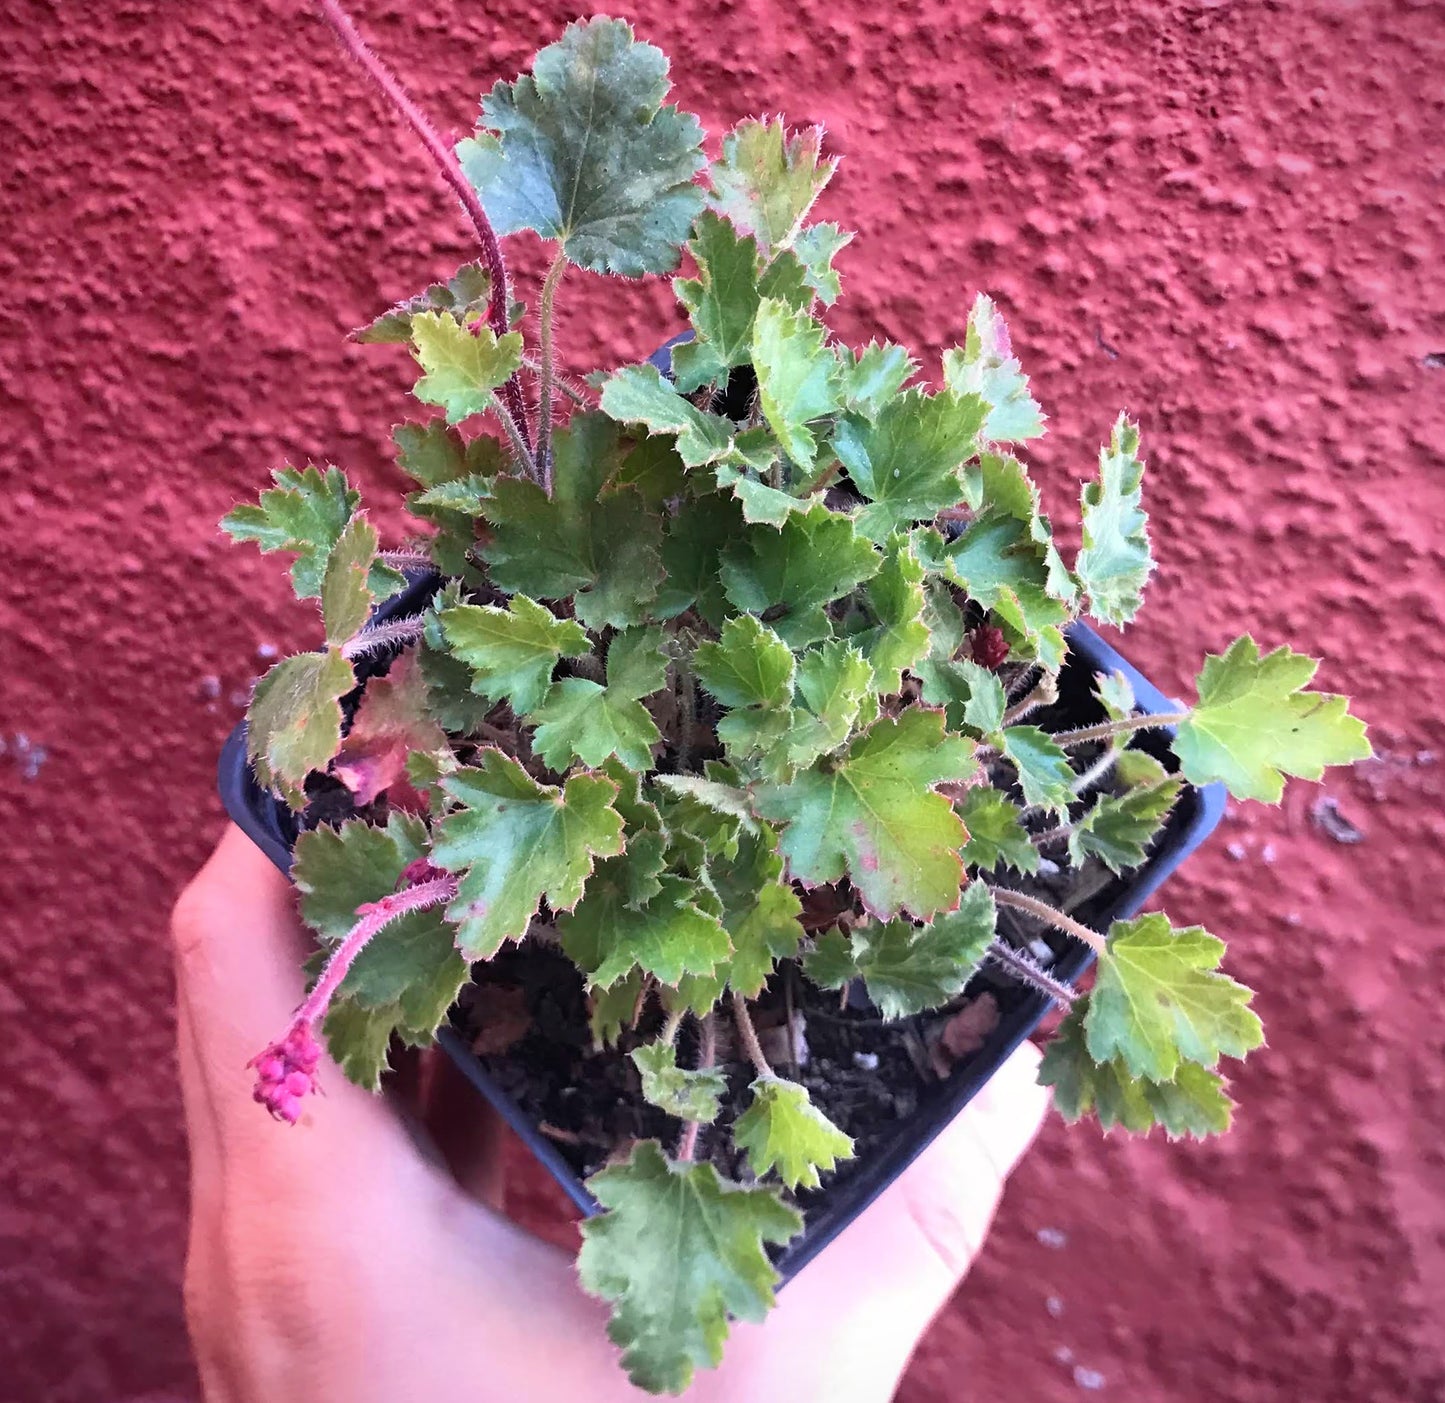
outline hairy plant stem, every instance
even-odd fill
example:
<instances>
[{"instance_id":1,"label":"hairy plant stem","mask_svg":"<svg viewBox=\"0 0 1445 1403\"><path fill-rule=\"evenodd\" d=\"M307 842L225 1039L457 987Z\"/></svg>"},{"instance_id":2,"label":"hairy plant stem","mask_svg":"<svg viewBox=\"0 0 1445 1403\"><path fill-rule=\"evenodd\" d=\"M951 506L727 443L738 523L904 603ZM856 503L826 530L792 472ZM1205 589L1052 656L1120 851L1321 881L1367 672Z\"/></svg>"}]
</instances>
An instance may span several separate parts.
<instances>
[{"instance_id":1,"label":"hairy plant stem","mask_svg":"<svg viewBox=\"0 0 1445 1403\"><path fill-rule=\"evenodd\" d=\"M1031 664L1024 667L1008 686L1006 693L1007 699L1010 704L1014 703L1028 690L1032 688L1038 673L1038 668Z\"/></svg>"},{"instance_id":2,"label":"hairy plant stem","mask_svg":"<svg viewBox=\"0 0 1445 1403\"><path fill-rule=\"evenodd\" d=\"M1057 700L1057 690L1051 678L1046 673L1035 687L1024 697L1005 712L1001 724L1004 728L1017 724L1032 713Z\"/></svg>"},{"instance_id":3,"label":"hairy plant stem","mask_svg":"<svg viewBox=\"0 0 1445 1403\"><path fill-rule=\"evenodd\" d=\"M324 1016L334 995L356 958L374 936L391 923L405 915L451 901L457 894L458 880L449 876L422 882L357 908L358 920L333 952L316 984L297 1011L292 1021L292 1027L302 1024L313 1029Z\"/></svg>"},{"instance_id":4,"label":"hairy plant stem","mask_svg":"<svg viewBox=\"0 0 1445 1403\"><path fill-rule=\"evenodd\" d=\"M675 1041L679 1029L687 1011L685 1008L679 1008L669 1015L659 1035L659 1040L666 1045L672 1045Z\"/></svg>"},{"instance_id":5,"label":"hairy plant stem","mask_svg":"<svg viewBox=\"0 0 1445 1403\"><path fill-rule=\"evenodd\" d=\"M764 1054L744 998L734 990L731 996L735 1021L745 1050L751 1063L759 1077L772 1077L774 1073Z\"/></svg>"},{"instance_id":6,"label":"hairy plant stem","mask_svg":"<svg viewBox=\"0 0 1445 1403\"><path fill-rule=\"evenodd\" d=\"M541 483L542 479L538 464L525 435L525 422L514 417L508 406L499 400L496 404L497 413L515 453L532 480Z\"/></svg>"},{"instance_id":7,"label":"hairy plant stem","mask_svg":"<svg viewBox=\"0 0 1445 1403\"><path fill-rule=\"evenodd\" d=\"M1188 710L1130 717L1057 733L1052 738L1064 748L1129 735L1141 730L1174 727L1188 720L1192 713Z\"/></svg>"},{"instance_id":8,"label":"hairy plant stem","mask_svg":"<svg viewBox=\"0 0 1445 1403\"><path fill-rule=\"evenodd\" d=\"M696 1070L706 1070L714 1065L716 1054L716 1040L715 1015L710 1012L700 1020L700 1034L699 1051ZM700 1129L700 1121L686 1121L678 1145L677 1158L678 1162L690 1162L694 1157Z\"/></svg>"},{"instance_id":9,"label":"hairy plant stem","mask_svg":"<svg viewBox=\"0 0 1445 1403\"><path fill-rule=\"evenodd\" d=\"M1077 989L1049 973L1031 955L1017 949L1001 939L995 938L986 950L986 957L1018 978L1043 992L1061 1008L1068 1010L1078 995Z\"/></svg>"},{"instance_id":10,"label":"hairy plant stem","mask_svg":"<svg viewBox=\"0 0 1445 1403\"><path fill-rule=\"evenodd\" d=\"M578 388L564 376L558 375L554 373L553 381L555 389L570 399L573 404L584 409L592 407L593 402ZM524 368L540 376L542 363L536 358L523 355L522 364Z\"/></svg>"},{"instance_id":11,"label":"hairy plant stem","mask_svg":"<svg viewBox=\"0 0 1445 1403\"><path fill-rule=\"evenodd\" d=\"M377 554L377 559L381 564L403 571L433 571L435 567L430 554L422 548L402 547L380 550Z\"/></svg>"},{"instance_id":12,"label":"hairy plant stem","mask_svg":"<svg viewBox=\"0 0 1445 1403\"><path fill-rule=\"evenodd\" d=\"M1117 762L1123 748L1115 746L1110 748L1091 765L1077 777L1073 784L1072 788L1075 795L1082 796L1097 783L1104 779Z\"/></svg>"},{"instance_id":13,"label":"hairy plant stem","mask_svg":"<svg viewBox=\"0 0 1445 1403\"><path fill-rule=\"evenodd\" d=\"M477 234L491 281L491 297L487 318L498 339L509 331L510 294L508 277L498 238L476 192L464 174L455 155L395 75L366 42L338 0L316 0L321 13L347 52L364 70L413 131L431 157L443 179L457 195ZM515 374L502 389L505 404L515 420L525 425L525 407L519 382Z\"/></svg>"},{"instance_id":14,"label":"hairy plant stem","mask_svg":"<svg viewBox=\"0 0 1445 1403\"><path fill-rule=\"evenodd\" d=\"M552 490L551 418L555 372L554 327L554 306L556 292L567 266L566 254L560 249L547 273L540 297L539 339L540 349L539 403L536 436L536 458L541 471L543 488L550 498Z\"/></svg>"},{"instance_id":15,"label":"hairy plant stem","mask_svg":"<svg viewBox=\"0 0 1445 1403\"><path fill-rule=\"evenodd\" d=\"M418 639L423 635L424 615L386 622L360 631L340 646L342 656L350 660L355 660L394 645L408 643Z\"/></svg>"},{"instance_id":16,"label":"hairy plant stem","mask_svg":"<svg viewBox=\"0 0 1445 1403\"><path fill-rule=\"evenodd\" d=\"M678 766L679 773L688 773L692 760L692 740L697 717L696 680L687 656L682 656L675 661L679 707Z\"/></svg>"},{"instance_id":17,"label":"hairy plant stem","mask_svg":"<svg viewBox=\"0 0 1445 1403\"><path fill-rule=\"evenodd\" d=\"M1102 955L1106 950L1106 940L1104 936L1044 902L1008 888L990 887L991 892L997 904L1018 910L1044 924L1050 925L1082 941Z\"/></svg>"}]
</instances>

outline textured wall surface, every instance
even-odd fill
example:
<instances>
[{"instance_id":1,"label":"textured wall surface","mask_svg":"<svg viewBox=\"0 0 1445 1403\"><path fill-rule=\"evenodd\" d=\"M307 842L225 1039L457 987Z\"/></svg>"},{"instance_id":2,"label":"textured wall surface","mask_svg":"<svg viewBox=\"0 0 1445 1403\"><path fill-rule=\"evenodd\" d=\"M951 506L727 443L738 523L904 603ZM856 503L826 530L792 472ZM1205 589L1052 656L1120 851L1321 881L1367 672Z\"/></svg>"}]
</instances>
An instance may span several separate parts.
<instances>
[{"instance_id":1,"label":"textured wall surface","mask_svg":"<svg viewBox=\"0 0 1445 1403\"><path fill-rule=\"evenodd\" d=\"M1120 405L1142 417L1161 573L1127 650L1166 690L1184 691L1199 655L1243 627L1323 653L1323 683L1355 694L1381 754L1327 789L1365 839L1341 845L1310 818L1321 791L1296 785L1280 811L1242 810L1167 893L1170 912L1231 934L1233 971L1257 986L1271 1042L1238 1079L1239 1130L1207 1147L1119 1141L1053 1124L1014 1182L988 1253L914 1364L906 1403L989 1397L1420 1403L1445 1396L1445 1048L1441 1028L1445 642L1445 162L1445 9L1416 0L794 0L614 4L673 55L679 97L715 130L755 110L826 123L844 162L825 211L855 229L836 326L851 339L886 333L933 355L957 336L974 290L998 296L1053 423L1037 468L1067 539L1077 487ZM0 812L8 846L0 931L0 1394L19 1403L194 1397L177 1302L186 1180L172 1068L165 911L219 828L212 761L271 650L311 646L313 625L272 563L219 541L214 521L283 460L334 459L380 504L397 484L386 430L405 410L405 356L343 344L344 329L472 255L452 200L298 1L8 0L0 7L0 388L4 603L0 621ZM357 1L358 18L446 129L466 130L480 91L558 33L568 4ZM572 364L637 357L674 329L664 282L612 284L569 278L559 334ZM536 248L518 245L520 282L536 275Z\"/></svg>"}]
</instances>

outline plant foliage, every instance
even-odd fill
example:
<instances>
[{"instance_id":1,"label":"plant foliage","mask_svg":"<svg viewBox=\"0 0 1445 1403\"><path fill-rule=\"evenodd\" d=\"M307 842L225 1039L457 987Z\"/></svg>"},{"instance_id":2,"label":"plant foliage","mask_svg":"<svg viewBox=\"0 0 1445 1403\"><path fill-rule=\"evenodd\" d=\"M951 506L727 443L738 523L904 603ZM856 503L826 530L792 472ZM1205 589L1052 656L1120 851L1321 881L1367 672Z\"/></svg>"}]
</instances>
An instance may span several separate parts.
<instances>
[{"instance_id":1,"label":"plant foliage","mask_svg":"<svg viewBox=\"0 0 1445 1403\"><path fill-rule=\"evenodd\" d=\"M376 1087L393 1041L428 1042L476 962L529 939L559 946L591 992L599 1054L629 1059L639 1099L677 1123L677 1153L647 1139L589 1181L605 1212L585 1225L581 1282L613 1306L611 1333L639 1385L674 1392L719 1358L729 1318L760 1319L778 1280L767 1251L800 1229L792 1192L825 1186L854 1145L797 1079L765 1062L753 1023L803 976L825 991L860 987L885 1018L925 1015L958 1000L986 959L1073 1003L1042 1068L1065 1115L1174 1135L1222 1131L1231 1117L1220 1066L1262 1042L1249 991L1222 972L1223 942L1152 913L1095 933L1054 912L1053 950L1081 933L1098 949L1098 980L1086 995L1050 979L998 908L1022 902L1046 862L1125 872L1143 863L1187 784L1223 783L1237 799L1279 800L1286 774L1311 778L1370 753L1344 698L1306 691L1317 664L1283 646L1264 655L1247 635L1203 663L1194 706L1160 720L1140 712L1124 677L1099 679L1094 725L1053 705L1071 627L1086 616L1121 626L1136 616L1152 566L1138 425L1120 416L1082 497L1082 548L1066 559L1017 450L1046 427L996 304L980 295L939 367L922 367L896 344L843 345L823 316L841 289L832 261L852 236L813 214L834 167L818 131L743 120L708 167L698 121L668 102L668 61L618 19L577 22L520 77L493 87L459 161L498 233L527 229L556 246L537 339L487 321L494 275L475 263L382 313L357 339L407 345L420 370L413 395L435 411L394 431L414 534L387 551L339 468L290 468L222 524L235 539L289 554L296 595L319 602L318 650L281 660L257 685L247 720L255 777L298 813L295 879L327 963L297 1025L317 1025L346 1076ZM691 339L673 350L670 375L647 363L599 371L560 401L552 315L561 262L625 277L669 272ZM374 613L403 583L398 567L434 580L419 614ZM353 806L346 822L322 821L315 794L341 784ZM748 1172L733 1183L696 1151L700 1137ZM714 1062L714 1032L736 1022L735 1058ZM545 418L519 420L532 381Z\"/></svg>"}]
</instances>

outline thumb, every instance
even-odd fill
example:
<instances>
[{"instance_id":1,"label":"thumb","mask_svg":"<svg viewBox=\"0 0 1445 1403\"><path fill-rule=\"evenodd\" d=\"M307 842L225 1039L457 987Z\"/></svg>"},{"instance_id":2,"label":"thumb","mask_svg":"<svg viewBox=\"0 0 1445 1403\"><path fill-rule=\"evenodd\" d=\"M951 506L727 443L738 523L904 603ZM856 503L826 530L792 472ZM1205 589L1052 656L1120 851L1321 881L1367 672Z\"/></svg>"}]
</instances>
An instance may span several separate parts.
<instances>
[{"instance_id":1,"label":"thumb","mask_svg":"<svg viewBox=\"0 0 1445 1403\"><path fill-rule=\"evenodd\" d=\"M745 1371L755 1350L767 1349L774 1378L781 1359L788 1358L796 1396L860 1399L888 1399L934 1315L946 1304L981 1248L1010 1173L1037 1136L1049 1104L1049 1093L1035 1082L1040 1052L1026 1042L1010 1056L980 1093L905 1172L783 1291L767 1327L738 1327L729 1361ZM785 1345L780 1336L796 1340L796 1347Z\"/></svg>"}]
</instances>

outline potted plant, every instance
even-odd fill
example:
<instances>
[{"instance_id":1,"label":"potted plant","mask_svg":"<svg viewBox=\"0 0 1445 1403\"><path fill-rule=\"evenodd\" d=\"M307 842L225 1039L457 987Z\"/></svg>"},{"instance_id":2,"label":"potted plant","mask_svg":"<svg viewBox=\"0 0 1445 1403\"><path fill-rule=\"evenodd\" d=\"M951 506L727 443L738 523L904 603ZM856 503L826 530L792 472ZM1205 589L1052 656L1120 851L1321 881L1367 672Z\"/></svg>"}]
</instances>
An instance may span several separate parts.
<instances>
[{"instance_id":1,"label":"potted plant","mask_svg":"<svg viewBox=\"0 0 1445 1403\"><path fill-rule=\"evenodd\" d=\"M667 60L617 19L580 21L484 99L479 129L452 156L330 0L332 25L418 130L477 227L483 258L379 316L357 339L408 345L420 368L415 398L441 412L394 430L417 535L386 547L338 468L290 467L222 524L234 538L292 554L295 592L320 603L323 646L280 661L262 680L221 764L230 811L291 874L322 949L305 1004L254 1061L256 1099L282 1122L304 1118L325 1047L345 1076L376 1088L395 1043L443 1042L589 1212L579 1266L583 1287L613 1303L612 1336L637 1384L672 1392L720 1356L729 1317L761 1318L776 1290L945 1124L1052 1003L1064 1010L1041 1071L1064 1115L1175 1135L1223 1131L1232 1111L1219 1065L1262 1042L1249 991L1221 972L1222 941L1138 906L1218 817L1223 795L1277 802L1286 774L1312 778L1370 752L1344 698L1305 691L1317 664L1283 646L1264 654L1247 635L1202 664L1193 704L1169 704L1080 622L1129 623L1151 572L1137 427L1121 415L1082 494L1083 549L1065 562L1017 450L1045 428L996 306L980 295L931 389L901 345L841 346L823 321L841 288L831 261L851 236L808 216L833 170L816 131L745 119L707 160L699 122L667 102ZM691 332L655 358L569 383L557 371L553 314L569 265L626 277L671 273ZM498 238L527 228L554 245L534 320L513 299Z\"/></svg>"}]
</instances>

